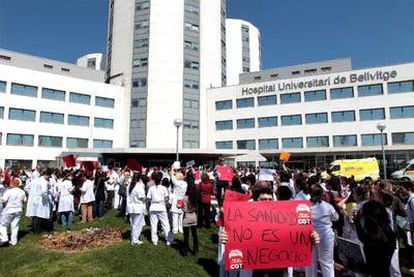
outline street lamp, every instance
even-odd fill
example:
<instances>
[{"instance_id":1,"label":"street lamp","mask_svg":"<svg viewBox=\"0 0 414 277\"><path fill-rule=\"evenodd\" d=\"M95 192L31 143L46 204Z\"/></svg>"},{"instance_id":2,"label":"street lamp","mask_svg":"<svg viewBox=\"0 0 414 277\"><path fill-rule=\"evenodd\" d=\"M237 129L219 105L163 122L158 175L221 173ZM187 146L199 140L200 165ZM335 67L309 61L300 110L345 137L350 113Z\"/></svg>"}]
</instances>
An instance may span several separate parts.
<instances>
[{"instance_id":1,"label":"street lamp","mask_svg":"<svg viewBox=\"0 0 414 277\"><path fill-rule=\"evenodd\" d=\"M384 180L387 180L386 163L386 159L385 155L384 144L383 133L386 128L386 127L385 123L378 123L376 127L381 133L381 140L382 154L383 166L384 176Z\"/></svg>"},{"instance_id":2,"label":"street lamp","mask_svg":"<svg viewBox=\"0 0 414 277\"><path fill-rule=\"evenodd\" d=\"M177 129L176 138L176 161L179 161L179 149L178 151L179 147L179 129L182 125L183 123L181 119L177 118L174 121L174 125Z\"/></svg>"}]
</instances>

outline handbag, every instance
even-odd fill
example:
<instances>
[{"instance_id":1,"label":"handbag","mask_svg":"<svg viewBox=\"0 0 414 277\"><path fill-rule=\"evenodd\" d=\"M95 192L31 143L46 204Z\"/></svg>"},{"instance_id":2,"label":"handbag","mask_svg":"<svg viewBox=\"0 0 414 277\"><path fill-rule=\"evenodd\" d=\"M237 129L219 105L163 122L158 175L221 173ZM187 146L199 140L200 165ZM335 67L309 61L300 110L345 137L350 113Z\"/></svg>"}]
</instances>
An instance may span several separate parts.
<instances>
[{"instance_id":1,"label":"handbag","mask_svg":"<svg viewBox=\"0 0 414 277\"><path fill-rule=\"evenodd\" d=\"M183 203L184 203L183 199L177 199L176 207L178 208L182 208L183 207Z\"/></svg>"}]
</instances>

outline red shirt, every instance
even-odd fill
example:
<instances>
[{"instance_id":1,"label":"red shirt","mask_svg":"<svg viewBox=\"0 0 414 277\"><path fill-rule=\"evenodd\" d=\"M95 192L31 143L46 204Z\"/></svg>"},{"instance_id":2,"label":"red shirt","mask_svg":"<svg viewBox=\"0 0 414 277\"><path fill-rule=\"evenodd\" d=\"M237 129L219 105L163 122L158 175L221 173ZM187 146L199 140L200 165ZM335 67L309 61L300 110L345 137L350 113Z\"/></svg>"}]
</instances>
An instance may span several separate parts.
<instances>
[{"instance_id":1,"label":"red shirt","mask_svg":"<svg viewBox=\"0 0 414 277\"><path fill-rule=\"evenodd\" d=\"M199 189L201 198L201 202L205 204L209 204L211 201L211 195L215 194L214 193L214 189L212 184L209 180L208 182L201 182L199 186Z\"/></svg>"}]
</instances>

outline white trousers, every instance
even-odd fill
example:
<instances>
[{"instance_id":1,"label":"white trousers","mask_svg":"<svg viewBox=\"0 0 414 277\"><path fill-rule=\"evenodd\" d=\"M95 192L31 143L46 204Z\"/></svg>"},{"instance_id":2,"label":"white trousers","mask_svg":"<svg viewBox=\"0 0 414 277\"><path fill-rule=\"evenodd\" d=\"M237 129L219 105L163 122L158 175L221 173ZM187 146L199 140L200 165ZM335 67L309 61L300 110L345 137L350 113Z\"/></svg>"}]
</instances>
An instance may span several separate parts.
<instances>
[{"instance_id":1,"label":"white trousers","mask_svg":"<svg viewBox=\"0 0 414 277\"><path fill-rule=\"evenodd\" d=\"M19 224L22 215L22 211L17 213L7 214L3 214L1 219L0 226L0 240L1 242L5 242L9 241L7 233L7 228L10 224L11 232L10 244L15 245L16 245L18 240Z\"/></svg>"},{"instance_id":2,"label":"white trousers","mask_svg":"<svg viewBox=\"0 0 414 277\"><path fill-rule=\"evenodd\" d=\"M134 214L129 214L130 223L131 227L131 243L137 243L141 234L142 228L145 224L145 218L144 213L132 213Z\"/></svg>"},{"instance_id":3,"label":"white trousers","mask_svg":"<svg viewBox=\"0 0 414 277\"><path fill-rule=\"evenodd\" d=\"M306 277L318 277L318 261L322 270L322 277L335 277L334 264L333 256L334 244L334 236L326 238L321 238L320 244L312 247L312 265L305 268Z\"/></svg>"},{"instance_id":4,"label":"white trousers","mask_svg":"<svg viewBox=\"0 0 414 277\"><path fill-rule=\"evenodd\" d=\"M170 229L170 225L168 220L168 216L166 211L152 211L150 212L151 232L151 239L154 244L158 242L158 237L157 233L158 223L160 220L162 228L166 237L166 241L168 242L172 242L172 234Z\"/></svg>"},{"instance_id":5,"label":"white trousers","mask_svg":"<svg viewBox=\"0 0 414 277\"><path fill-rule=\"evenodd\" d=\"M174 234L179 232L182 233L183 233L183 213L176 213L172 212L173 228L173 232Z\"/></svg>"},{"instance_id":6,"label":"white trousers","mask_svg":"<svg viewBox=\"0 0 414 277\"><path fill-rule=\"evenodd\" d=\"M398 242L397 245L396 249L395 249L391 260L390 269L390 276L393 277L399 277L403 276L401 274L399 262L399 253Z\"/></svg>"}]
</instances>

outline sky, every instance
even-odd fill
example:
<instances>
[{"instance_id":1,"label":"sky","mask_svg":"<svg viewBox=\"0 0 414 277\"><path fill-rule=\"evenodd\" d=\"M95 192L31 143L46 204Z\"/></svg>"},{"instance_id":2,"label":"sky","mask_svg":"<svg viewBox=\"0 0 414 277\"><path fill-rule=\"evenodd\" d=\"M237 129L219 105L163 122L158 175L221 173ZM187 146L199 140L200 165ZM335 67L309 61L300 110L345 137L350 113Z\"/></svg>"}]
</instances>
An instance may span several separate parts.
<instances>
[{"instance_id":1,"label":"sky","mask_svg":"<svg viewBox=\"0 0 414 277\"><path fill-rule=\"evenodd\" d=\"M350 57L354 68L362 68L409 62L414 62L414 0L227 0L227 17L245 19L258 27L261 32L262 56L262 68L264 69L337 58ZM16 51L73 63L82 55L93 52L106 52L108 0L0 0L0 47Z\"/></svg>"}]
</instances>

